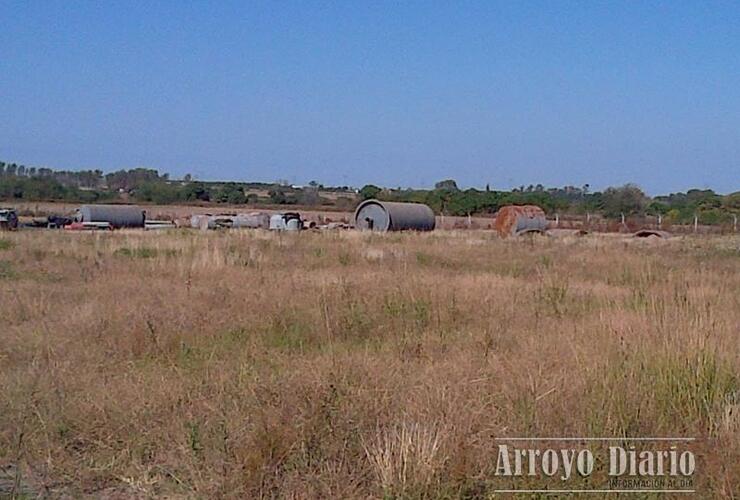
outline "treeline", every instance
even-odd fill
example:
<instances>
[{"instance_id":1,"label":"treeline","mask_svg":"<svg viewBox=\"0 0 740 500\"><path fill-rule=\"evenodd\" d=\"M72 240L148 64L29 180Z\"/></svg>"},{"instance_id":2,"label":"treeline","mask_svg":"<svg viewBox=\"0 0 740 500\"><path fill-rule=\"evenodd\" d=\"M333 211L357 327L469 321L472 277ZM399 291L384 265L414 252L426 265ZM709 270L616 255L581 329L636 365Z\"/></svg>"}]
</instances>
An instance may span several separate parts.
<instances>
[{"instance_id":1,"label":"treeline","mask_svg":"<svg viewBox=\"0 0 740 500\"><path fill-rule=\"evenodd\" d=\"M160 175L158 171L153 169L139 168L127 170L121 170L105 174L100 170L81 170L77 171L55 170L44 167L28 167L14 163L0 162L0 178L43 179L51 181L55 181L65 187L72 188L99 189L124 190L133 188L147 182L168 181L168 174Z\"/></svg>"},{"instance_id":2,"label":"treeline","mask_svg":"<svg viewBox=\"0 0 740 500\"><path fill-rule=\"evenodd\" d=\"M186 203L214 203L238 205L243 204L322 206L332 206L346 210L353 209L357 197L353 191L348 191L343 188L334 188L326 189L315 186L296 187L277 184L265 184L225 182L169 181L167 182L148 182L142 184L130 192L132 199L159 204ZM333 194L331 198L320 195L323 191Z\"/></svg>"},{"instance_id":3,"label":"treeline","mask_svg":"<svg viewBox=\"0 0 740 500\"><path fill-rule=\"evenodd\" d=\"M141 168L122 170L105 174L100 170L84 170L76 171L58 170L42 167L29 167L12 163L0 162L0 197L5 199L38 200L55 200L89 202L114 200L123 192L128 192L147 183L160 183L168 180L167 174L160 175L157 170Z\"/></svg>"},{"instance_id":4,"label":"treeline","mask_svg":"<svg viewBox=\"0 0 740 500\"><path fill-rule=\"evenodd\" d=\"M13 163L0 162L0 199L11 199L33 201L57 201L80 202L110 201L119 199L160 204L193 203L309 205L335 205L343 209L351 209L355 200L355 193L349 186L326 187L314 181L305 186L299 187L289 186L286 181L271 183L249 182L195 182L189 174L178 180L171 179L168 173L161 174L155 169L139 168L120 170L105 174L100 170L69 171L30 167ZM321 197L319 192L332 193L332 198Z\"/></svg>"},{"instance_id":5,"label":"treeline","mask_svg":"<svg viewBox=\"0 0 740 500\"><path fill-rule=\"evenodd\" d=\"M0 162L0 199L35 201L100 202L122 200L156 204L201 203L226 204L329 206L350 211L360 199L377 198L388 201L420 202L429 205L436 213L457 216L494 213L502 206L512 204L535 204L550 214L590 214L613 218L648 215L659 216L672 223L691 223L696 215L701 224L720 224L732 222L740 212L740 192L724 196L709 190L692 189L687 192L649 198L638 186L631 184L593 192L589 185L547 188L542 185L521 186L510 191L495 190L490 188L461 190L452 178L438 182L433 189L388 189L368 184L359 191L359 197L351 187L326 187L314 181L305 186L290 186L284 181L274 183L204 182L194 181L189 174L182 179L174 180L154 169L140 168L104 173L100 170L61 171Z\"/></svg>"},{"instance_id":6,"label":"treeline","mask_svg":"<svg viewBox=\"0 0 740 500\"><path fill-rule=\"evenodd\" d=\"M546 188L541 185L516 188L510 191L496 191L487 186L484 190L472 189L460 190L453 179L437 183L434 190L385 189L372 185L366 185L359 192L363 199L376 198L387 201L418 202L427 204L437 213L460 216L489 213L495 213L500 207L512 204L516 205L531 204L541 206L548 214L597 214L609 218L652 215L660 216L673 223L690 223L697 217L701 224L719 224L732 222L740 212L740 191L726 196L720 195L711 190L692 189L684 193L678 193L650 198L635 184L607 188L603 191L591 192L588 185L580 187Z\"/></svg>"}]
</instances>

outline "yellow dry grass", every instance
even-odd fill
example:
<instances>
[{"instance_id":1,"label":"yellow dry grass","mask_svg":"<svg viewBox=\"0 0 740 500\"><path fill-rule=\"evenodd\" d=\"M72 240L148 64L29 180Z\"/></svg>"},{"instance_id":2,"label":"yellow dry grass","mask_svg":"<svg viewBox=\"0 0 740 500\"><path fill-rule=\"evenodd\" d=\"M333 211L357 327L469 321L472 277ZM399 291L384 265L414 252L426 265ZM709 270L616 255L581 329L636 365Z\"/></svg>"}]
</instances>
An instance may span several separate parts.
<instances>
[{"instance_id":1,"label":"yellow dry grass","mask_svg":"<svg viewBox=\"0 0 740 500\"><path fill-rule=\"evenodd\" d=\"M31 492L75 496L234 498L267 497L320 498L486 498L496 487L496 436L696 436L697 488L705 498L738 495L740 355L740 238L677 238L656 243L617 235L499 240L489 231L441 231L425 234L214 232L178 231L83 233L31 231L0 234L0 465Z\"/></svg>"}]
</instances>

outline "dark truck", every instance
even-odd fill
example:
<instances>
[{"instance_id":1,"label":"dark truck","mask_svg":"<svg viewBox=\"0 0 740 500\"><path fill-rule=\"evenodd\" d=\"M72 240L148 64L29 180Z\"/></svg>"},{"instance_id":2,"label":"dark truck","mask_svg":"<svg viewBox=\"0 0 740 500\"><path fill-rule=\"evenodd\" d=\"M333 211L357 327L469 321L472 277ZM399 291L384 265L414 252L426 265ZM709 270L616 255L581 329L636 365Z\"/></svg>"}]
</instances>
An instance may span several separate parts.
<instances>
[{"instance_id":1,"label":"dark truck","mask_svg":"<svg viewBox=\"0 0 740 500\"><path fill-rule=\"evenodd\" d=\"M14 230L18 228L18 218L16 210L11 208L0 208L0 230Z\"/></svg>"}]
</instances>

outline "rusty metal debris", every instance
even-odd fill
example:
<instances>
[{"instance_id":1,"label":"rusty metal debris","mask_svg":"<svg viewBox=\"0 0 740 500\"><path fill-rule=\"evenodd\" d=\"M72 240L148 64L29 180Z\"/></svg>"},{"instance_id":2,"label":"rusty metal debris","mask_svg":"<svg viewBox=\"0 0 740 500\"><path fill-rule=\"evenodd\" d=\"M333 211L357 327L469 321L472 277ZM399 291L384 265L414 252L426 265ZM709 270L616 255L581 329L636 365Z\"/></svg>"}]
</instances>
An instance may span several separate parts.
<instances>
[{"instance_id":1,"label":"rusty metal debris","mask_svg":"<svg viewBox=\"0 0 740 500\"><path fill-rule=\"evenodd\" d=\"M74 222L70 224L65 226L64 225L64 229L70 231L90 231L107 230L109 231L114 229L114 227L111 223L107 222Z\"/></svg>"},{"instance_id":2,"label":"rusty metal debris","mask_svg":"<svg viewBox=\"0 0 740 500\"><path fill-rule=\"evenodd\" d=\"M548 223L544 212L540 207L533 205L525 205L521 206L510 205L500 208L496 216L495 223L495 229L502 238L530 233L544 233L547 229Z\"/></svg>"}]
</instances>

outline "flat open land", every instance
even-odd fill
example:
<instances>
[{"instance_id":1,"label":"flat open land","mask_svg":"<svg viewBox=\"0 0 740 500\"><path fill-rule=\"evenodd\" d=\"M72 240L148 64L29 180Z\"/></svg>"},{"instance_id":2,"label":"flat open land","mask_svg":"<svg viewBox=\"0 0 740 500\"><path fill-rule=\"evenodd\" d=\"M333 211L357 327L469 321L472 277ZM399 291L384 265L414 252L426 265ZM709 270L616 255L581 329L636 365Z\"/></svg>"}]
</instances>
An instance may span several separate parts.
<instances>
[{"instance_id":1,"label":"flat open land","mask_svg":"<svg viewBox=\"0 0 740 500\"><path fill-rule=\"evenodd\" d=\"M347 232L280 234L257 231L207 232L177 230L156 232L73 233L62 231L22 231L0 234L0 495L128 498L132 497L243 498L489 498L497 488L604 487L601 468L590 478L565 484L558 480L496 477L499 438L516 437L692 437L697 466L693 486L702 498L738 498L740 472L740 236L637 239L612 234L499 240L491 231L440 231L424 234L374 234Z\"/></svg>"}]
</instances>

